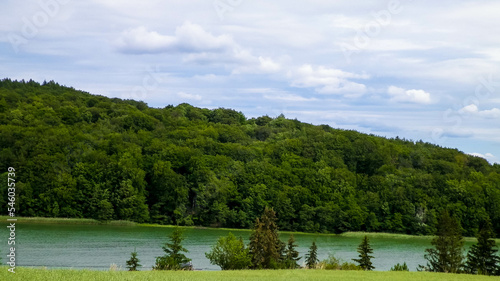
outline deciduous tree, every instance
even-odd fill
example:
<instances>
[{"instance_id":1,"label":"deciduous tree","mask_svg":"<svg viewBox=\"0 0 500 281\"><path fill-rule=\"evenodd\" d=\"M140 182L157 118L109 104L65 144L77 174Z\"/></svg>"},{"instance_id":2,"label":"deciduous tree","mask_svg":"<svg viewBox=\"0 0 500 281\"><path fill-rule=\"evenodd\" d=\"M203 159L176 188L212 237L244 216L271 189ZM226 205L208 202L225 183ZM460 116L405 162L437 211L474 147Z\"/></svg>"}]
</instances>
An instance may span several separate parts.
<instances>
[{"instance_id":1,"label":"deciduous tree","mask_svg":"<svg viewBox=\"0 0 500 281\"><path fill-rule=\"evenodd\" d=\"M211 264L220 266L222 270L236 270L249 268L251 265L251 256L249 255L249 251L245 246L241 237L238 239L230 232L227 237L220 237L217 242L212 248L210 252L204 254L209 259Z\"/></svg>"}]
</instances>

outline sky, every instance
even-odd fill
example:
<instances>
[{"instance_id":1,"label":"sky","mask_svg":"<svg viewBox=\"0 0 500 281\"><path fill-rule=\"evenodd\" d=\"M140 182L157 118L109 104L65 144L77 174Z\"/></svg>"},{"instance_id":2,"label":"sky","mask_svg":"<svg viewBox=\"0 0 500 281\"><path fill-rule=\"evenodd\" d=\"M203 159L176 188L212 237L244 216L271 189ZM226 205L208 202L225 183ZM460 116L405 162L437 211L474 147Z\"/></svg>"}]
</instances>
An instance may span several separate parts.
<instances>
[{"instance_id":1,"label":"sky","mask_svg":"<svg viewBox=\"0 0 500 281\"><path fill-rule=\"evenodd\" d=\"M186 103L205 108L230 108L243 112L248 118L266 115L273 117L283 114L289 118L313 124L327 124L335 128L348 129L391 138L398 137L416 141L421 140L445 147L457 148L463 152L485 158L492 163L500 163L500 25L498 18L500 1L445 1L379 0L374 1L314 0L305 1L217 0L187 0L183 1L135 0L27 0L23 1L3 0L0 7L0 78L34 80L40 82L53 80L61 84L104 96L145 101L149 106L161 108L170 104Z\"/></svg>"}]
</instances>

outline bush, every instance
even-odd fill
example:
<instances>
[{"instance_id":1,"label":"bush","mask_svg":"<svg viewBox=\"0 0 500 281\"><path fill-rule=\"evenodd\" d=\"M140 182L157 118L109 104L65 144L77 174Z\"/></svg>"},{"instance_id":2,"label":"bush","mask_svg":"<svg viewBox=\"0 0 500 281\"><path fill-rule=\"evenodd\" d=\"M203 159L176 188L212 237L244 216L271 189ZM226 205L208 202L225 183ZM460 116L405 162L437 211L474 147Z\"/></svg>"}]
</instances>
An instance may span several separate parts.
<instances>
[{"instance_id":1,"label":"bush","mask_svg":"<svg viewBox=\"0 0 500 281\"><path fill-rule=\"evenodd\" d=\"M318 269L333 270L361 270L363 269L359 266L353 263L346 262L332 255L329 255L328 259L321 261L317 266Z\"/></svg>"},{"instance_id":2,"label":"bush","mask_svg":"<svg viewBox=\"0 0 500 281\"><path fill-rule=\"evenodd\" d=\"M404 261L403 265L399 264L399 263L394 266L389 270L391 271L409 271L409 270L405 262Z\"/></svg>"},{"instance_id":3,"label":"bush","mask_svg":"<svg viewBox=\"0 0 500 281\"><path fill-rule=\"evenodd\" d=\"M245 246L241 237L238 239L230 232L227 237L220 237L217 242L212 248L210 252L204 254L209 259L211 264L220 266L222 270L231 270L246 269L251 266L251 257L248 250Z\"/></svg>"}]
</instances>

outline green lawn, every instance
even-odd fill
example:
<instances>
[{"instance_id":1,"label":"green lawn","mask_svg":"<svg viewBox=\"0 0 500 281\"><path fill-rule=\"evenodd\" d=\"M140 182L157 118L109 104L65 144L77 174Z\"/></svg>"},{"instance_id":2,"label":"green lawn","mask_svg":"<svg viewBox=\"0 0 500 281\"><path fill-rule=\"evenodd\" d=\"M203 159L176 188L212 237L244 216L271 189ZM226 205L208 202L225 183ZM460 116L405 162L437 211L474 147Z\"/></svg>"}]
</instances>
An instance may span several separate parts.
<instances>
[{"instance_id":1,"label":"green lawn","mask_svg":"<svg viewBox=\"0 0 500 281\"><path fill-rule=\"evenodd\" d=\"M258 280L270 280L297 281L307 280L320 281L325 280L348 281L397 281L415 280L430 281L453 281L496 280L500 280L500 277L490 277L470 275L464 275L418 272L384 272L344 271L310 270L264 270L252 271L248 270L242 271L194 271L190 272L154 271L129 272L123 271L114 272L104 271L72 270L51 270L27 268L16 268L16 273L13 274L7 271L7 267L4 266L0 268L0 280L23 280L35 281L39 280L56 281L68 280L81 281L85 280L122 281L128 280L173 281L222 281L243 280L247 281Z\"/></svg>"}]
</instances>

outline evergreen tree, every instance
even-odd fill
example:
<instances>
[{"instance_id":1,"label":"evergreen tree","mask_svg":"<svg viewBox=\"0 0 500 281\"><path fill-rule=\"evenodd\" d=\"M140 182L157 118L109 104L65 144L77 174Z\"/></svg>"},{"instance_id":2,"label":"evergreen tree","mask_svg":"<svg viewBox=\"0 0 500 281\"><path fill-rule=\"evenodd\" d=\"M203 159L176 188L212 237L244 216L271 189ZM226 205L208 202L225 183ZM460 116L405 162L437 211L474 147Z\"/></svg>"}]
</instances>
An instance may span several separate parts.
<instances>
[{"instance_id":1,"label":"evergreen tree","mask_svg":"<svg viewBox=\"0 0 500 281\"><path fill-rule=\"evenodd\" d=\"M477 238L478 242L471 247L467 255L466 272L474 274L489 275L500 274L500 264L499 266L500 258L496 254L497 250L495 240L492 239L493 235L491 222L488 218L485 222L479 233Z\"/></svg>"},{"instance_id":2,"label":"evergreen tree","mask_svg":"<svg viewBox=\"0 0 500 281\"><path fill-rule=\"evenodd\" d=\"M137 253L135 249L134 250L131 254L131 258L130 259L126 261L127 266L126 266L129 270L130 271L137 271L137 267L141 267L143 265L139 264L140 261L137 257Z\"/></svg>"},{"instance_id":3,"label":"evergreen tree","mask_svg":"<svg viewBox=\"0 0 500 281\"><path fill-rule=\"evenodd\" d=\"M222 270L232 270L245 269L251 266L251 258L248 249L246 249L244 244L242 238L238 239L230 232L227 237L220 237L217 242L217 244L212 247L211 251L204 255L210 260L211 264L214 264L220 266Z\"/></svg>"},{"instance_id":4,"label":"evergreen tree","mask_svg":"<svg viewBox=\"0 0 500 281\"><path fill-rule=\"evenodd\" d=\"M268 269L277 268L279 263L281 247L279 237L278 228L276 224L276 215L273 209L266 207L260 219L257 217L250 239L249 249L252 260L252 267L259 269L263 268Z\"/></svg>"},{"instance_id":5,"label":"evergreen tree","mask_svg":"<svg viewBox=\"0 0 500 281\"><path fill-rule=\"evenodd\" d=\"M180 244L184 239L182 230L176 227L172 234L169 235L170 243L167 242L162 248L166 254L162 256L156 258L156 263L153 269L158 270L188 270L192 269L190 263L191 259L189 259L181 252L189 252Z\"/></svg>"},{"instance_id":6,"label":"evergreen tree","mask_svg":"<svg viewBox=\"0 0 500 281\"><path fill-rule=\"evenodd\" d=\"M289 239L284 252L283 267L289 269L295 269L299 267L298 263L297 263L301 258L300 256L299 258L299 253L296 249L297 245L295 243L295 239L293 235L294 234L292 234Z\"/></svg>"},{"instance_id":7,"label":"evergreen tree","mask_svg":"<svg viewBox=\"0 0 500 281\"><path fill-rule=\"evenodd\" d=\"M437 237L434 238L431 243L435 248L426 249L425 259L429 260L426 267L420 265L419 270L435 272L458 273L462 270L464 257L463 252L464 241L459 224L458 224L457 220L449 215L448 210L441 213L437 227Z\"/></svg>"},{"instance_id":8,"label":"evergreen tree","mask_svg":"<svg viewBox=\"0 0 500 281\"><path fill-rule=\"evenodd\" d=\"M310 248L309 247L309 251L306 255L306 264L307 268L311 269L315 269L318 262L319 261L317 255L317 246L314 240L313 242Z\"/></svg>"},{"instance_id":9,"label":"evergreen tree","mask_svg":"<svg viewBox=\"0 0 500 281\"><path fill-rule=\"evenodd\" d=\"M375 268L372 264L371 259L375 257L369 255L373 253L373 250L370 245L369 240L367 236L364 236L364 237L361 243L358 247L359 259L353 259L353 261L357 262L362 269L367 270L372 270Z\"/></svg>"}]
</instances>

